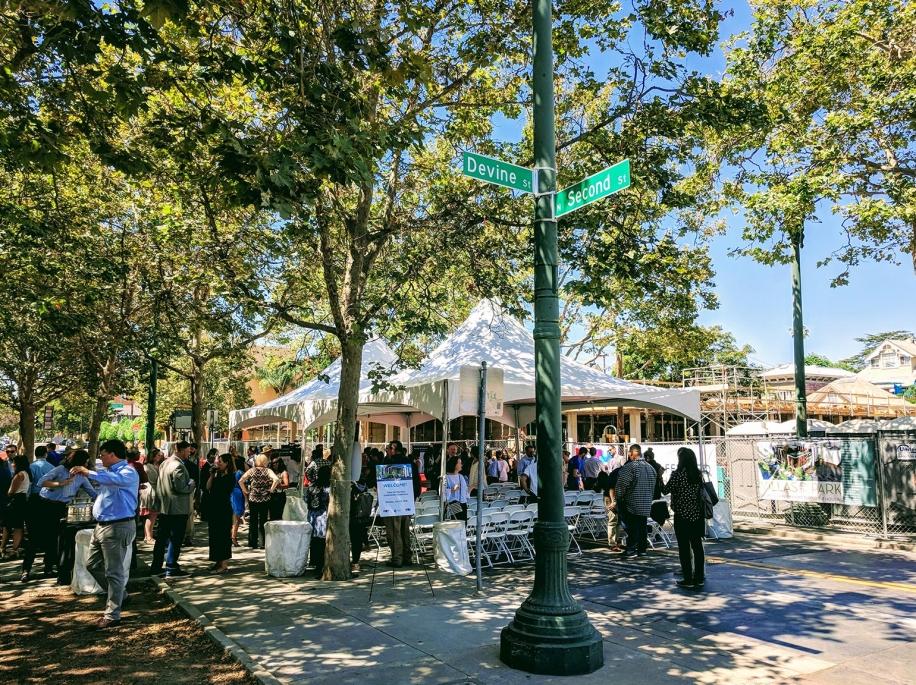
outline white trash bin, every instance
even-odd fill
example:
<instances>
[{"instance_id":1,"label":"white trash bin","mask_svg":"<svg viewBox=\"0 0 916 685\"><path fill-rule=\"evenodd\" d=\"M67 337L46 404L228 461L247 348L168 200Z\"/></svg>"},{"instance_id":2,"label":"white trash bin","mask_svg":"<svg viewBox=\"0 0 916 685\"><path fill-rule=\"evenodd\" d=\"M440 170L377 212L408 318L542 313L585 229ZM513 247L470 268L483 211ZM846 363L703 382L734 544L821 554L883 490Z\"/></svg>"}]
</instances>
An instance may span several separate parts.
<instances>
[{"instance_id":1,"label":"white trash bin","mask_svg":"<svg viewBox=\"0 0 916 685\"><path fill-rule=\"evenodd\" d=\"M76 595L95 594L104 594L105 592L86 568L89 556L89 550L93 529L85 529L77 532L75 538L75 558L71 584L71 589ZM124 562L124 573L129 577L132 549L129 549Z\"/></svg>"},{"instance_id":2,"label":"white trash bin","mask_svg":"<svg viewBox=\"0 0 916 685\"><path fill-rule=\"evenodd\" d=\"M466 525L464 521L446 521L433 524L434 553L436 564L441 570L463 576L470 574L473 570L470 562L467 542Z\"/></svg>"},{"instance_id":3,"label":"white trash bin","mask_svg":"<svg viewBox=\"0 0 916 685\"><path fill-rule=\"evenodd\" d=\"M268 521L265 526L265 569L268 575L278 578L300 576L306 571L312 528L308 522L302 521Z\"/></svg>"},{"instance_id":4,"label":"white trash bin","mask_svg":"<svg viewBox=\"0 0 916 685\"><path fill-rule=\"evenodd\" d=\"M303 522L307 521L307 516L308 510L306 501L300 497L288 496L282 517L283 521L298 521Z\"/></svg>"},{"instance_id":5,"label":"white trash bin","mask_svg":"<svg viewBox=\"0 0 916 685\"><path fill-rule=\"evenodd\" d=\"M708 521L708 525L712 532L719 538L724 539L733 537L733 520L730 508L730 504L727 500L721 499L713 508L713 519Z\"/></svg>"}]
</instances>

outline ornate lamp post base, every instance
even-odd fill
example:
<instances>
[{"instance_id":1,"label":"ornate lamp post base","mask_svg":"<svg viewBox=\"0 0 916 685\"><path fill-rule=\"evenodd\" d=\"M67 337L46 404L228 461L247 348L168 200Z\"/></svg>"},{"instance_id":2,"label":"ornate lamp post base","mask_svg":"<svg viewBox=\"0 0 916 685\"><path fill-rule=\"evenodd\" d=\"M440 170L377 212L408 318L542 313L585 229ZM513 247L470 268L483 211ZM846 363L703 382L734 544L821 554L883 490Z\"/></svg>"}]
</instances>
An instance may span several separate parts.
<instances>
[{"instance_id":1,"label":"ornate lamp post base","mask_svg":"<svg viewBox=\"0 0 916 685\"><path fill-rule=\"evenodd\" d=\"M518 609L514 619L501 633L500 660L512 668L541 675L581 675L594 672L603 665L603 642L599 633L589 622L586 614L569 592L566 577L566 555L568 535L565 525L552 522L539 522L535 524L536 570L535 586L531 596Z\"/></svg>"}]
</instances>

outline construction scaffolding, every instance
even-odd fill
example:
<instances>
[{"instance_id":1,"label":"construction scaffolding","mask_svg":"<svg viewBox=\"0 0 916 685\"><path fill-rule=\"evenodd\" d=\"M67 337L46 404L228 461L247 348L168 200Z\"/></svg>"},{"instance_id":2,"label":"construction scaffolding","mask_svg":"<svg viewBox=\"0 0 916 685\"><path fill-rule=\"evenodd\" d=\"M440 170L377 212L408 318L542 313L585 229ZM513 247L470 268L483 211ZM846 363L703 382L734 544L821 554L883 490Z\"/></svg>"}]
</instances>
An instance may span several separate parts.
<instances>
[{"instance_id":1,"label":"construction scaffolding","mask_svg":"<svg viewBox=\"0 0 916 685\"><path fill-rule=\"evenodd\" d=\"M718 365L685 369L683 373L683 387L699 389L701 399L701 425L705 435L724 435L729 428L745 422L771 420L778 417L778 408L771 406L772 398L762 374L766 369L739 366Z\"/></svg>"},{"instance_id":2,"label":"construction scaffolding","mask_svg":"<svg viewBox=\"0 0 916 685\"><path fill-rule=\"evenodd\" d=\"M683 373L683 387L699 389L701 396L701 424L706 435L724 435L727 430L739 424L754 421L784 421L795 415L794 393L768 384L764 376L765 368L720 365L686 369ZM837 423L850 419L891 419L916 413L916 405L855 378L850 378L823 385L820 389L809 391L807 404L808 416Z\"/></svg>"}]
</instances>

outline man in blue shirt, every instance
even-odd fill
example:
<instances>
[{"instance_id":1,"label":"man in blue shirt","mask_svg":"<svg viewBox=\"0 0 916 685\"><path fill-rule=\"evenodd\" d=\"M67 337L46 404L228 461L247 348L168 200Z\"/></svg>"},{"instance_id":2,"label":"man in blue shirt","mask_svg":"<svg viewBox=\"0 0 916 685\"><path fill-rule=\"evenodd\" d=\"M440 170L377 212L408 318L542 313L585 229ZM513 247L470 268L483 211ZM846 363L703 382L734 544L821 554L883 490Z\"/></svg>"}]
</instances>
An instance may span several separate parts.
<instances>
[{"instance_id":1,"label":"man in blue shirt","mask_svg":"<svg viewBox=\"0 0 916 685\"><path fill-rule=\"evenodd\" d=\"M61 520L67 516L67 505L81 487L94 499L97 493L87 478L81 475L70 476L69 469L74 466L84 466L90 457L84 449L71 453L68 463L52 469L42 477L37 484L40 493L31 496L36 505L36 514L29 532L29 540L23 561L21 582L28 582L35 558L40 550L44 550L44 572L46 577L52 574L54 565L63 566L58 557Z\"/></svg>"},{"instance_id":2,"label":"man in blue shirt","mask_svg":"<svg viewBox=\"0 0 916 685\"><path fill-rule=\"evenodd\" d=\"M30 500L34 497L38 496L40 488L38 483L42 477L52 470L55 467L46 460L47 450L46 446L39 446L35 448L35 460L29 465L30 475L30 484L28 494Z\"/></svg>"},{"instance_id":3,"label":"man in blue shirt","mask_svg":"<svg viewBox=\"0 0 916 685\"><path fill-rule=\"evenodd\" d=\"M588 454L588 449L585 447L581 447L577 455L569 460L567 464L567 476L566 489L578 491L582 489L582 472L584 459Z\"/></svg>"},{"instance_id":4,"label":"man in blue shirt","mask_svg":"<svg viewBox=\"0 0 916 685\"><path fill-rule=\"evenodd\" d=\"M97 522L90 545L87 569L108 595L105 613L96 626L101 630L119 625L122 605L126 597L127 561L136 533L136 516L138 504L139 476L135 468L126 460L127 452L125 444L119 440L108 440L100 447L100 458L106 470L93 472L82 466L75 466L70 470L71 475L90 477L101 486L93 507L93 515Z\"/></svg>"},{"instance_id":5,"label":"man in blue shirt","mask_svg":"<svg viewBox=\"0 0 916 685\"><path fill-rule=\"evenodd\" d=\"M53 466L56 467L60 465L63 460L63 455L59 452L56 451L56 443L49 442L46 446L47 450L46 460Z\"/></svg>"},{"instance_id":6,"label":"man in blue shirt","mask_svg":"<svg viewBox=\"0 0 916 685\"><path fill-rule=\"evenodd\" d=\"M521 485L521 477L525 472L529 464L535 460L535 445L528 444L525 449L525 454L519 461L516 470L519 478L519 482Z\"/></svg>"}]
</instances>

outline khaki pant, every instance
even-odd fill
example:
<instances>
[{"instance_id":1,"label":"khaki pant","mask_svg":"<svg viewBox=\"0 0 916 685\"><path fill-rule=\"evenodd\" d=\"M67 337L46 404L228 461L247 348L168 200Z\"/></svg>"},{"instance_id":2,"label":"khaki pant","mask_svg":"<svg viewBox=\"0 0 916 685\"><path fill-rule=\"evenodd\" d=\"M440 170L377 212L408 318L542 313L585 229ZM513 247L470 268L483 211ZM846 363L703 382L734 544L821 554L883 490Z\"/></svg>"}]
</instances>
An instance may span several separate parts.
<instances>
[{"instance_id":1,"label":"khaki pant","mask_svg":"<svg viewBox=\"0 0 916 685\"><path fill-rule=\"evenodd\" d=\"M190 513L187 521L185 534L185 538L190 541L193 541L195 521L195 510L194 506L195 502L195 494L193 492L188 495L190 502Z\"/></svg>"},{"instance_id":2,"label":"khaki pant","mask_svg":"<svg viewBox=\"0 0 916 685\"><path fill-rule=\"evenodd\" d=\"M391 559L392 563L399 565L405 562L410 563L411 556L410 535L410 516L385 517L386 536L391 552Z\"/></svg>"},{"instance_id":3,"label":"khaki pant","mask_svg":"<svg viewBox=\"0 0 916 685\"><path fill-rule=\"evenodd\" d=\"M131 551L136 532L136 524L133 520L106 525L98 524L94 530L90 544L87 570L102 588L107 591L107 601L104 615L105 619L116 620L120 618L122 602L126 594L127 573L125 569L125 561Z\"/></svg>"},{"instance_id":4,"label":"khaki pant","mask_svg":"<svg viewBox=\"0 0 916 685\"><path fill-rule=\"evenodd\" d=\"M624 535L620 518L617 512L611 509L613 502L612 498L604 497L605 506L608 513L608 526L607 531L609 544L612 546L618 543L623 539Z\"/></svg>"}]
</instances>

